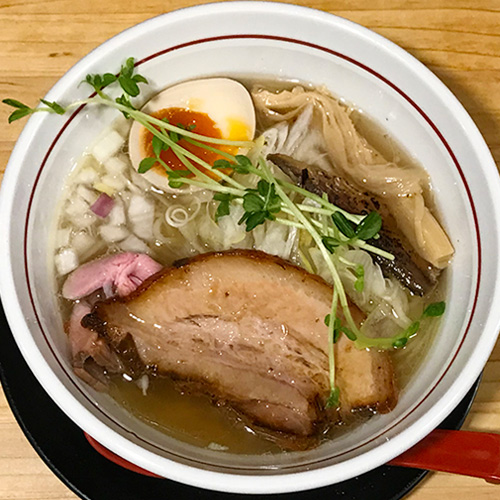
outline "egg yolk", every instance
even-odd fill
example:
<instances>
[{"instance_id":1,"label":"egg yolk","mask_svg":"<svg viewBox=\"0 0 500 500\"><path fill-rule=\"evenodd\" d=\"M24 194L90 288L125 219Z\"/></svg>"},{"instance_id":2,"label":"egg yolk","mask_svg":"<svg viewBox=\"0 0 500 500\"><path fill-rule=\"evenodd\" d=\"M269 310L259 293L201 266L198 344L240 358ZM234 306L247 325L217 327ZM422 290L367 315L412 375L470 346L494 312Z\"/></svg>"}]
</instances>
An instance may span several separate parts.
<instances>
[{"instance_id":1,"label":"egg yolk","mask_svg":"<svg viewBox=\"0 0 500 500\"><path fill-rule=\"evenodd\" d=\"M165 118L171 124L177 126L181 125L188 130L192 130L193 132L207 137L222 138L221 132L217 127L215 123L206 113L180 108L167 108L151 114L153 117L164 120ZM181 138L177 144L212 166L216 160L224 158L221 155L194 145ZM161 152L160 157L172 170L186 170L185 166L170 148ZM144 128L143 133L143 151L147 157L155 157L152 144L153 134ZM232 154L236 154L238 148L211 144L208 144L222 151ZM217 180L218 176L209 171L198 164L190 160L193 165L201 171L206 173ZM165 169L161 165L157 164L154 168L156 172L166 175Z\"/></svg>"}]
</instances>

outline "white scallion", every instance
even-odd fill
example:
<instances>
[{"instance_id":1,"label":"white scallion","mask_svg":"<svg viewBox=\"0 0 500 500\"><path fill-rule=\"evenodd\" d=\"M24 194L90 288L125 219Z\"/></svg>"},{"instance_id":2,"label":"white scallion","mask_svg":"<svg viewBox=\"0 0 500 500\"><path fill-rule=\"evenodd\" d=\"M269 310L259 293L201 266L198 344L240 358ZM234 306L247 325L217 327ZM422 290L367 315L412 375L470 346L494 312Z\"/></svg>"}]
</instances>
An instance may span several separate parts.
<instances>
[{"instance_id":1,"label":"white scallion","mask_svg":"<svg viewBox=\"0 0 500 500\"><path fill-rule=\"evenodd\" d=\"M118 156L113 156L107 160L104 164L104 168L109 174L114 175L122 174L126 171L127 167L127 163Z\"/></svg>"},{"instance_id":2,"label":"white scallion","mask_svg":"<svg viewBox=\"0 0 500 500\"><path fill-rule=\"evenodd\" d=\"M61 276L65 275L69 273L78 267L79 263L78 257L73 249L69 248L64 248L57 253L55 257L55 264L57 272Z\"/></svg>"},{"instance_id":3,"label":"white scallion","mask_svg":"<svg viewBox=\"0 0 500 500\"><path fill-rule=\"evenodd\" d=\"M79 172L76 178L76 181L80 183L92 185L98 178L98 174L94 168L90 167L83 167Z\"/></svg>"},{"instance_id":4,"label":"white scallion","mask_svg":"<svg viewBox=\"0 0 500 500\"><path fill-rule=\"evenodd\" d=\"M68 246L70 242L71 228L63 228L65 229L61 229L57 230L56 234L55 241L56 248L59 248Z\"/></svg>"},{"instance_id":5,"label":"white scallion","mask_svg":"<svg viewBox=\"0 0 500 500\"><path fill-rule=\"evenodd\" d=\"M120 199L118 197L115 201L115 204L109 213L107 221L109 225L118 226L126 224L126 218L124 206Z\"/></svg>"},{"instance_id":6,"label":"white scallion","mask_svg":"<svg viewBox=\"0 0 500 500\"><path fill-rule=\"evenodd\" d=\"M150 254L150 248L140 239L132 234L129 236L119 244L121 250L126 251Z\"/></svg>"},{"instance_id":7,"label":"white scallion","mask_svg":"<svg viewBox=\"0 0 500 500\"><path fill-rule=\"evenodd\" d=\"M133 227L133 231L139 238L146 239L150 239L153 237L154 209L154 203L150 200L140 195L132 195L129 203L127 215Z\"/></svg>"},{"instance_id":8,"label":"white scallion","mask_svg":"<svg viewBox=\"0 0 500 500\"><path fill-rule=\"evenodd\" d=\"M122 226L106 225L101 225L99 228L99 233L106 242L111 243L118 242L124 240L130 233L126 228Z\"/></svg>"},{"instance_id":9,"label":"white scallion","mask_svg":"<svg viewBox=\"0 0 500 500\"><path fill-rule=\"evenodd\" d=\"M88 232L84 231L79 231L72 236L71 243L72 247L74 248L77 254L81 257L86 254L91 247L95 245L95 240Z\"/></svg>"},{"instance_id":10,"label":"white scallion","mask_svg":"<svg viewBox=\"0 0 500 500\"><path fill-rule=\"evenodd\" d=\"M108 160L113 156L117 154L124 144L125 140L116 130L112 130L98 141L94 146L92 152L93 156L101 163L104 163Z\"/></svg>"},{"instance_id":11,"label":"white scallion","mask_svg":"<svg viewBox=\"0 0 500 500\"><path fill-rule=\"evenodd\" d=\"M68 216L72 217L81 215L86 213L89 209L89 203L82 199L81 197L73 195L68 201L65 206L64 210Z\"/></svg>"},{"instance_id":12,"label":"white scallion","mask_svg":"<svg viewBox=\"0 0 500 500\"><path fill-rule=\"evenodd\" d=\"M96 201L98 197L98 193L97 193L93 190L88 188L84 185L81 184L77 186L76 190L76 194L87 203L91 205Z\"/></svg>"},{"instance_id":13,"label":"white scallion","mask_svg":"<svg viewBox=\"0 0 500 500\"><path fill-rule=\"evenodd\" d=\"M125 187L127 183L127 179L122 175L105 175L101 178L101 182L106 185L109 186L117 191L120 191L125 188Z\"/></svg>"}]
</instances>

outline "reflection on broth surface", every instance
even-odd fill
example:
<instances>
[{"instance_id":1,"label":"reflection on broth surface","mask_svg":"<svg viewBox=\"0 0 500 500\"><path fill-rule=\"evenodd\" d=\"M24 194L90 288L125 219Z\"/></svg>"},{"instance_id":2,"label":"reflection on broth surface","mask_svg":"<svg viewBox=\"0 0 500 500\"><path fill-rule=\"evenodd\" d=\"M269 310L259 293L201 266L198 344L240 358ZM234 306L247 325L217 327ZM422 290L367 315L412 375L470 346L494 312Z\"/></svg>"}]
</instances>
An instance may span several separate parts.
<instances>
[{"instance_id":1,"label":"reflection on broth surface","mask_svg":"<svg viewBox=\"0 0 500 500\"><path fill-rule=\"evenodd\" d=\"M110 395L133 414L156 429L191 444L216 450L248 454L276 453L282 450L278 445L256 433L239 418L238 414L226 406L215 405L207 396L187 394L180 389L172 379L161 377L151 378L146 396L137 385L117 375L110 386Z\"/></svg>"},{"instance_id":2,"label":"reflection on broth surface","mask_svg":"<svg viewBox=\"0 0 500 500\"><path fill-rule=\"evenodd\" d=\"M135 416L166 434L195 445L233 453L260 454L307 448L334 437L374 414L391 411L430 348L444 310L445 269L454 251L436 216L428 176L386 133L360 111L344 105L321 89L284 82L242 80L248 92L235 82L221 78L224 89L238 88L239 131L253 129L244 116L256 114L257 131L253 143L221 133L220 140L241 141L207 145L209 154L197 159L196 150L206 148L192 123L153 122L147 136L151 142L144 149L126 141L138 135L125 119L117 119L82 156L66 185L55 240L55 261L75 372L96 389L105 390ZM211 97L192 82L171 88L166 94L178 96L168 106L210 116L202 101ZM153 170L163 168L167 153L176 160L176 172L155 177ZM211 122L236 122L229 109ZM151 109L158 118L175 115ZM176 121L191 113L176 112ZM210 157L219 163L202 163ZM192 154L181 146L189 143Z\"/></svg>"}]
</instances>

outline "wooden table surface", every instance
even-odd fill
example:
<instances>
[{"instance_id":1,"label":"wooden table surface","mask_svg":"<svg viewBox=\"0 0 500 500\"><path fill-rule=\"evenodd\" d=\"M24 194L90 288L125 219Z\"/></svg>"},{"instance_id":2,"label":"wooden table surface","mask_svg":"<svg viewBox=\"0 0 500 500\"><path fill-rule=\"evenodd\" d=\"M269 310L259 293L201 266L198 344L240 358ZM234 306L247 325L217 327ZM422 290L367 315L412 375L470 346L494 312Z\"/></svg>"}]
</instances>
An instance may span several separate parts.
<instances>
[{"instance_id":1,"label":"wooden table surface","mask_svg":"<svg viewBox=\"0 0 500 500\"><path fill-rule=\"evenodd\" d=\"M369 2L341 0L305 0L292 3L310 6L333 13L364 25L402 46L436 73L455 94L471 115L488 143L498 166L500 159L500 0L373 0ZM94 48L118 32L156 15L200 2L189 0L142 0L135 2L118 0L0 0L0 97L16 97L23 102L34 103L76 62ZM15 421L0 388L0 500L52 500L77 498L51 472L32 449ZM409 496L412 500L433 499L475 500L500 498L500 486L494 486L478 479L436 473L430 475ZM487 364L478 394L464 427L469 430L500 432L500 341ZM0 180L15 142L24 124L18 122L7 127L8 107L1 105L0 110Z\"/></svg>"}]
</instances>

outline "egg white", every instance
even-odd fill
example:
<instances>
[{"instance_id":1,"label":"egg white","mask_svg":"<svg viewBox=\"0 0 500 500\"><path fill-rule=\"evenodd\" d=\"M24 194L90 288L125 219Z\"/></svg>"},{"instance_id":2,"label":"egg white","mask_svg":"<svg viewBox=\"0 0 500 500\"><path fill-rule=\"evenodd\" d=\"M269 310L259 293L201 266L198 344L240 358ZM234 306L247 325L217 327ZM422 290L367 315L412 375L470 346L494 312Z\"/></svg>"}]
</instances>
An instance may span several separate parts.
<instances>
[{"instance_id":1,"label":"egg white","mask_svg":"<svg viewBox=\"0 0 500 500\"><path fill-rule=\"evenodd\" d=\"M155 96L141 109L144 113L151 114L167 108L179 108L207 114L213 121L221 133L223 139L232 140L252 140L255 133L255 112L251 96L244 86L237 81L226 78L210 78L185 82L166 89ZM146 152L141 139L145 128L137 122L133 122L129 137L129 154L133 167L137 170L142 159L146 157ZM176 191L168 186L168 177L151 170L142 175L152 184L165 191ZM248 137L234 136L235 131L240 134L244 131Z\"/></svg>"}]
</instances>

